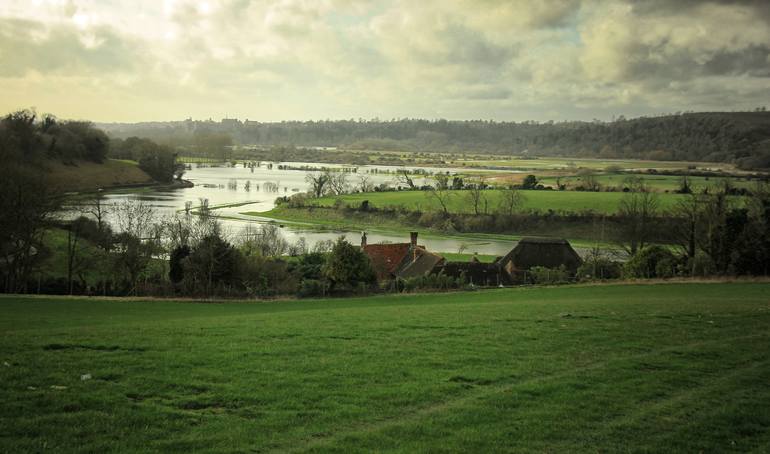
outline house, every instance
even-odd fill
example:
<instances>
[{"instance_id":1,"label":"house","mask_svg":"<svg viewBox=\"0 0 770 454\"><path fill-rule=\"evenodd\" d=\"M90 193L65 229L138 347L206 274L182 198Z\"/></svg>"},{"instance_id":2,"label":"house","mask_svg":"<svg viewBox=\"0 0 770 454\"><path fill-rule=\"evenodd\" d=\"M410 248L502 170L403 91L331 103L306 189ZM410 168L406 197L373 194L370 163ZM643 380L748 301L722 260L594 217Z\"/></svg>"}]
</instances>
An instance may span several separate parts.
<instances>
[{"instance_id":1,"label":"house","mask_svg":"<svg viewBox=\"0 0 770 454\"><path fill-rule=\"evenodd\" d=\"M366 232L362 234L361 245L362 251L368 256L379 281L385 281L398 278L405 279L428 275L437 266L444 262L444 258L426 250L425 246L417 244L418 232L410 232L410 243L372 244L367 244Z\"/></svg>"},{"instance_id":2,"label":"house","mask_svg":"<svg viewBox=\"0 0 770 454\"><path fill-rule=\"evenodd\" d=\"M574 275L582 263L582 259L565 239L529 237L521 239L518 243L507 255L495 262L508 276L514 282L521 282L529 269L536 267L557 268L564 266L570 274Z\"/></svg>"}]
</instances>

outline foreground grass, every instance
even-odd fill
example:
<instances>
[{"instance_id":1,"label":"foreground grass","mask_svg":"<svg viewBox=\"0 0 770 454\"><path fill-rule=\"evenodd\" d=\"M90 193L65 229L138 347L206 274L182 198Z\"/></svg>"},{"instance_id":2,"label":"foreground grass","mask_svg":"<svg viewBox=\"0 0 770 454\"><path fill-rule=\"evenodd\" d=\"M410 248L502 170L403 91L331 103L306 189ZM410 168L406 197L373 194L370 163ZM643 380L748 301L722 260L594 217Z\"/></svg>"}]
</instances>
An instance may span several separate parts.
<instances>
[{"instance_id":1,"label":"foreground grass","mask_svg":"<svg viewBox=\"0 0 770 454\"><path fill-rule=\"evenodd\" d=\"M0 452L42 451L91 451L174 452L196 450L224 452L267 451L451 451L484 452L525 450L542 452L599 451L766 452L770 445L770 284L673 284L661 285L509 289L483 292L315 301L281 301L251 304L186 304L174 302L0 297L0 381Z\"/></svg>"}]
</instances>

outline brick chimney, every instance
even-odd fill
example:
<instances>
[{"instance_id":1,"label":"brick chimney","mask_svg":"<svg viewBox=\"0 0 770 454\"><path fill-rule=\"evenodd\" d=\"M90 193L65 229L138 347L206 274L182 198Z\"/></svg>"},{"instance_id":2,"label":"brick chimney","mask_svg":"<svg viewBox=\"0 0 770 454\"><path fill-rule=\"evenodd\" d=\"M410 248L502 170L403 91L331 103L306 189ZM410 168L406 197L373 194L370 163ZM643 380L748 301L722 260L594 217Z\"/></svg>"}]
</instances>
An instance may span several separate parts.
<instances>
[{"instance_id":1,"label":"brick chimney","mask_svg":"<svg viewBox=\"0 0 770 454\"><path fill-rule=\"evenodd\" d=\"M367 244L367 237L366 232L362 232L361 241L361 248L363 249Z\"/></svg>"}]
</instances>

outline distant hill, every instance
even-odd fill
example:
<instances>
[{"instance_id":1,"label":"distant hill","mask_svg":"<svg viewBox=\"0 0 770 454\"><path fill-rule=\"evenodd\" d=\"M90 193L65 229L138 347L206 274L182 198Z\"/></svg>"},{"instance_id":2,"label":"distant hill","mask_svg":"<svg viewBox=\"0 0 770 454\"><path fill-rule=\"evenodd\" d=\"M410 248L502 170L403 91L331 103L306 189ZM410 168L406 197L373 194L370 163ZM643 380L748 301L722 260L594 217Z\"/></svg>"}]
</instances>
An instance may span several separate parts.
<instances>
[{"instance_id":1,"label":"distant hill","mask_svg":"<svg viewBox=\"0 0 770 454\"><path fill-rule=\"evenodd\" d=\"M530 155L730 162L744 168L770 168L770 112L704 112L629 119L621 118L611 122L525 122L461 121L406 119L386 121L370 121L358 120L289 122L266 123L228 119L220 121L186 121L126 124L103 124L97 125L114 137L140 136L178 147L199 147L206 142L256 146L339 147L359 149L449 152L468 152L516 155Z\"/></svg>"}]
</instances>

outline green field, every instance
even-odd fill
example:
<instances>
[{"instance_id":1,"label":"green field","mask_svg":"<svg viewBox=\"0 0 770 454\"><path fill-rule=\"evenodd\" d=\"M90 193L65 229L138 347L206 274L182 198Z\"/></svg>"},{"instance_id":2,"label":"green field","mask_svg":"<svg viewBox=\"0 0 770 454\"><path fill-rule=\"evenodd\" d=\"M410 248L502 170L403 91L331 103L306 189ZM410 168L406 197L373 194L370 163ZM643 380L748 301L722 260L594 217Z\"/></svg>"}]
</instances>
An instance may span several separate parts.
<instances>
[{"instance_id":1,"label":"green field","mask_svg":"<svg viewBox=\"0 0 770 454\"><path fill-rule=\"evenodd\" d=\"M616 188L621 191L625 185L630 176L641 179L650 188L659 192L673 192L681 188L681 176L659 175L598 174L594 178L605 188ZM708 188L720 188L728 180L732 186L739 188L752 188L756 183L745 178L731 177L688 177L689 183L694 192L700 192ZM573 175L559 178L559 183L567 185L568 190L583 185L584 176ZM540 178L539 182L546 186L556 187L558 178L550 176Z\"/></svg>"},{"instance_id":2,"label":"green field","mask_svg":"<svg viewBox=\"0 0 770 454\"><path fill-rule=\"evenodd\" d=\"M102 164L86 161L79 161L72 165L66 165L53 159L45 164L50 173L50 181L53 186L64 191L94 191L101 188L106 188L131 185L146 185L153 184L154 180L133 161L107 159Z\"/></svg>"},{"instance_id":3,"label":"green field","mask_svg":"<svg viewBox=\"0 0 770 454\"><path fill-rule=\"evenodd\" d=\"M624 170L644 170L648 169L667 170L686 170L693 168L704 170L734 170L734 165L726 163L674 161L635 160L631 159L599 159L562 157L534 158L506 157L499 156L486 159L456 160L458 164L462 162L469 166L484 166L503 167L514 169L551 170L566 169L577 169L581 168L601 170L611 167L617 167Z\"/></svg>"},{"instance_id":4,"label":"green field","mask_svg":"<svg viewBox=\"0 0 770 454\"><path fill-rule=\"evenodd\" d=\"M7 296L0 298L0 401L0 452L190 452L361 452L384 451L415 452L609 452L768 452L770 438L770 283L721 283L501 289L483 292L374 297L357 299L216 304Z\"/></svg>"},{"instance_id":5,"label":"green field","mask_svg":"<svg viewBox=\"0 0 770 454\"><path fill-rule=\"evenodd\" d=\"M606 213L610 214L616 212L621 200L625 194L621 192L593 192L523 190L519 192L525 197L520 209L525 211L530 210L565 212L577 212L591 210L598 213ZM341 199L344 203L357 206L364 200L368 200L371 206L380 208L402 206L410 210L431 211L436 211L440 209L438 202L426 191L393 191L391 192L363 193L350 194L334 197L325 197L312 201L320 206L333 206L337 199ZM449 191L451 195L448 203L449 211L453 213L473 213L473 208L467 198L470 191ZM677 194L660 194L659 198L661 209L669 209L675 206L684 196ZM491 212L499 205L502 191L498 190L487 190L483 192L488 198Z\"/></svg>"}]
</instances>

